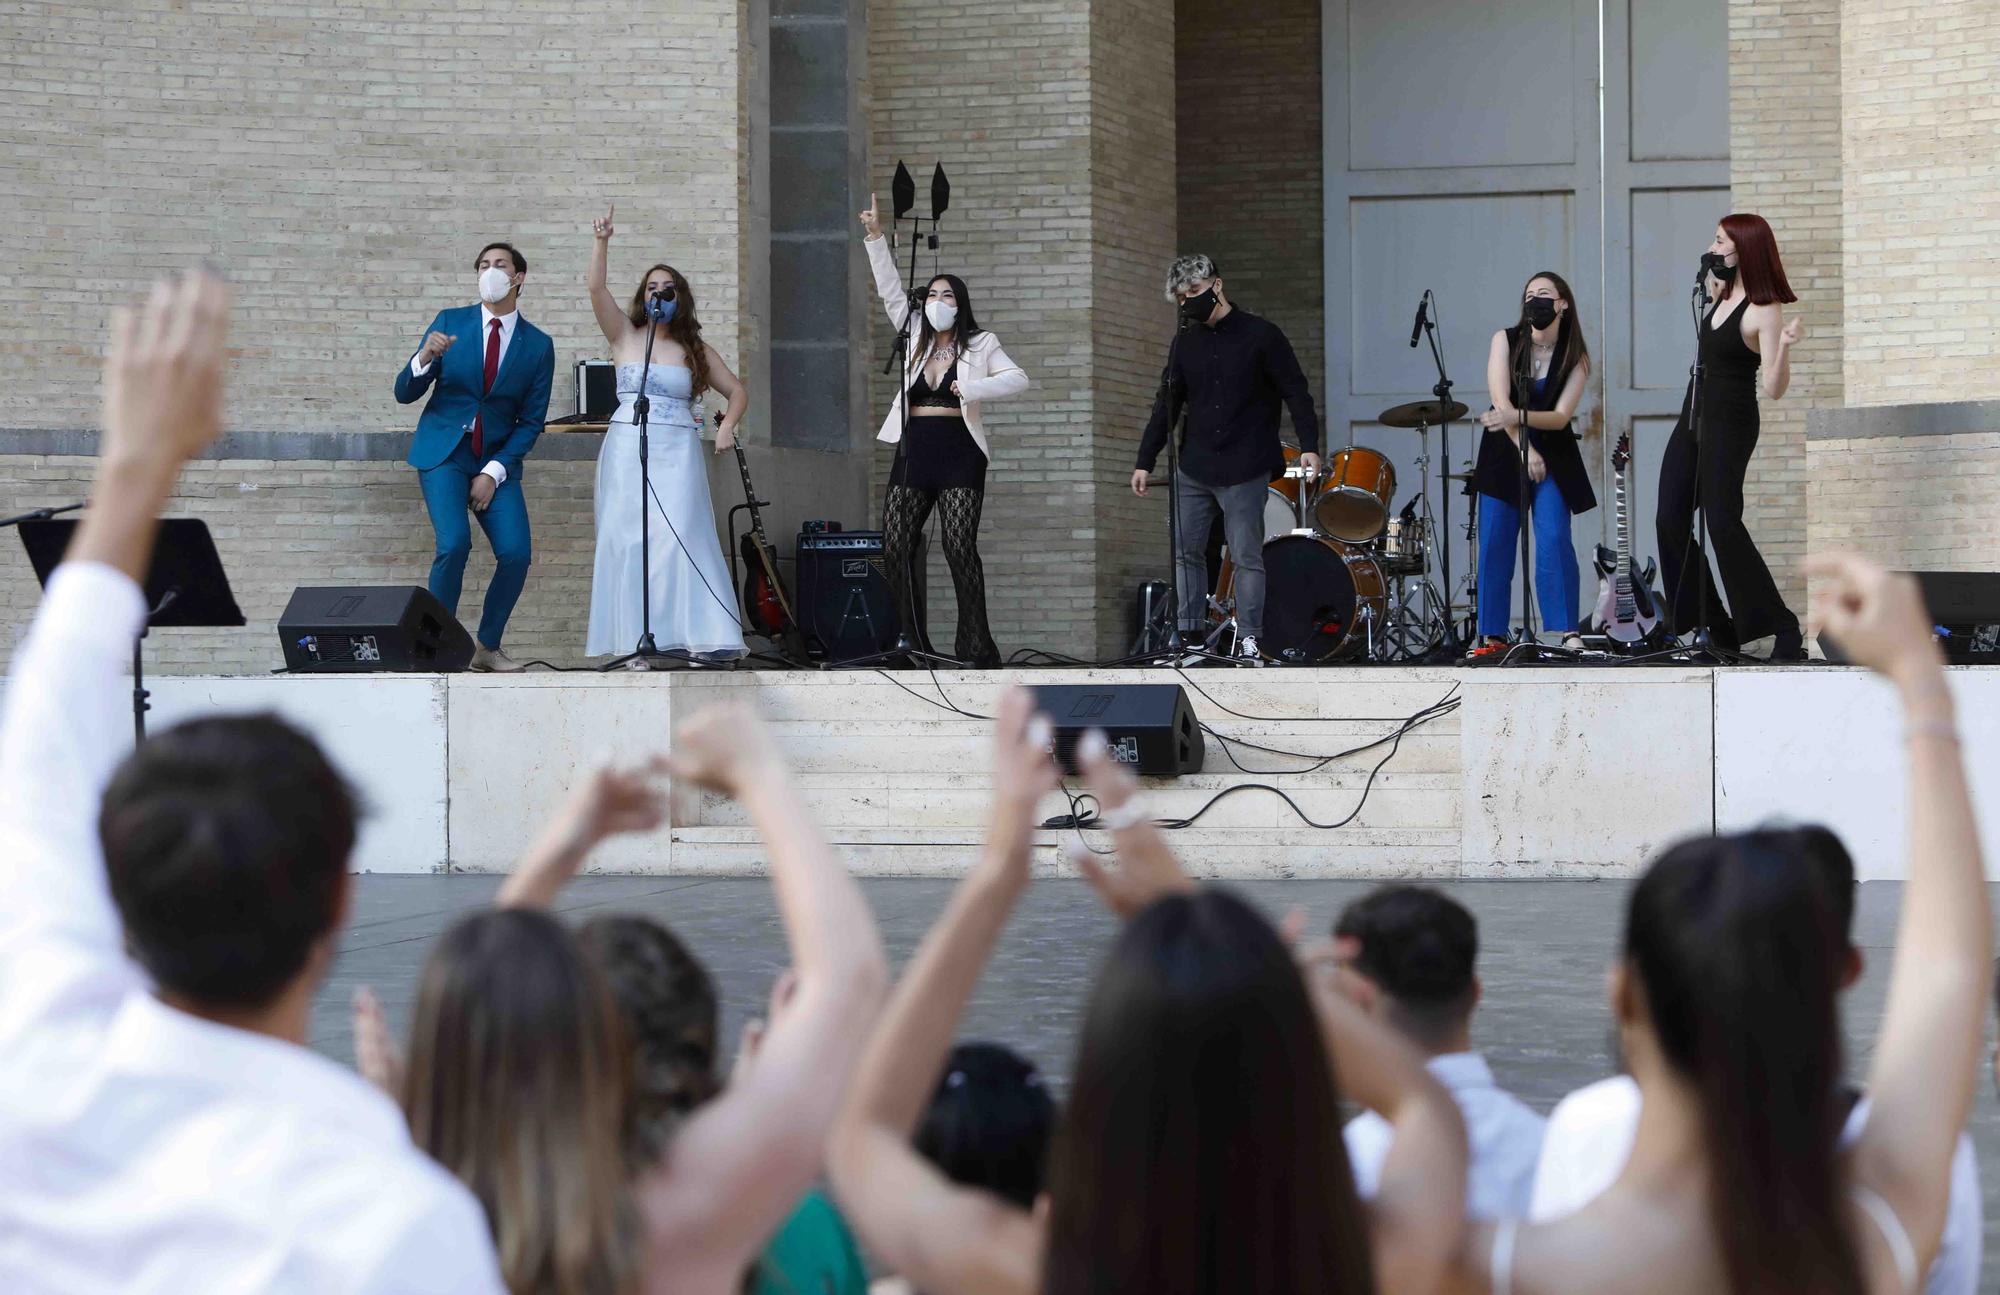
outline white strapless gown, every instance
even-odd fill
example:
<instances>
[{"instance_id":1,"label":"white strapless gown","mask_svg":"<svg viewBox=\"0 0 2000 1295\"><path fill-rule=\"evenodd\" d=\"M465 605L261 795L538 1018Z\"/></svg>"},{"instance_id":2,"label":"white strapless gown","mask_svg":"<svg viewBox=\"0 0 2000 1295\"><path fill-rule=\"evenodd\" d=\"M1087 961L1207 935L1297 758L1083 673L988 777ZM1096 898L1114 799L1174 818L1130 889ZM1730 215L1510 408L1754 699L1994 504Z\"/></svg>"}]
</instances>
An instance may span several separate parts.
<instances>
[{"instance_id":1,"label":"white strapless gown","mask_svg":"<svg viewBox=\"0 0 2000 1295\"><path fill-rule=\"evenodd\" d=\"M717 659L740 657L746 653L736 597L720 545L704 460L705 453L691 406L691 374L685 367L653 365L649 375L650 585L651 628L657 647ZM605 435L597 467L595 499L596 548L586 652L593 657L631 652L642 634L642 535L639 436L633 413L641 366L623 363L616 368L621 403Z\"/></svg>"}]
</instances>

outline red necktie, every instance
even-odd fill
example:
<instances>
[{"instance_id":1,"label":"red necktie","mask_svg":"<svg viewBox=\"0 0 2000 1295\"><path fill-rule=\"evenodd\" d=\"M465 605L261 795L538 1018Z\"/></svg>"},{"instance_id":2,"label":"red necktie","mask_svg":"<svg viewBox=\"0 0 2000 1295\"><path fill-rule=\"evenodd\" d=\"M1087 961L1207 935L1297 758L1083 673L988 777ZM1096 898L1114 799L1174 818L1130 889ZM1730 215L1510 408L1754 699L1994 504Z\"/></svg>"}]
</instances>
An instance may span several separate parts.
<instances>
[{"instance_id":1,"label":"red necktie","mask_svg":"<svg viewBox=\"0 0 2000 1295\"><path fill-rule=\"evenodd\" d=\"M485 352L482 394L490 393L499 365L501 337L501 320L495 319L489 323L489 335ZM477 415L472 430L472 447L476 458L483 455L482 415Z\"/></svg>"}]
</instances>

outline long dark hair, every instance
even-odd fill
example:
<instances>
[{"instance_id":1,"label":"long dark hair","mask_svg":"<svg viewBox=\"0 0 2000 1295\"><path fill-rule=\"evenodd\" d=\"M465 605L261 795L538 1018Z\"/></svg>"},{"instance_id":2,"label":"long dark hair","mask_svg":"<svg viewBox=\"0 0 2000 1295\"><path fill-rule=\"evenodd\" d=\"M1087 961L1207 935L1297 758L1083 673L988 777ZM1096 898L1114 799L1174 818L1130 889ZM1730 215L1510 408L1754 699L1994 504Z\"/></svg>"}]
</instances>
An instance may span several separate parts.
<instances>
[{"instance_id":1,"label":"long dark hair","mask_svg":"<svg viewBox=\"0 0 2000 1295\"><path fill-rule=\"evenodd\" d=\"M1647 1011L1664 1059L1698 1093L1705 1132L1712 1227L1735 1295L1860 1295L1864 1288L1857 1250L1846 1228L1847 1202L1837 1144L1847 1106L1838 1091L1843 1049L1835 1000L1846 944L1821 866L1803 856L1792 832L1763 831L1684 842L1657 859L1631 893L1625 955L1644 992Z\"/></svg>"},{"instance_id":2,"label":"long dark hair","mask_svg":"<svg viewBox=\"0 0 2000 1295\"><path fill-rule=\"evenodd\" d=\"M976 335L983 331L976 318L969 290L963 280L952 274L940 274L932 277L926 284L925 295L940 281L946 282L951 288L956 300L957 310L953 331L961 356ZM913 364L930 357L937 335L920 303L917 309L921 322L921 329L913 356Z\"/></svg>"},{"instance_id":3,"label":"long dark hair","mask_svg":"<svg viewBox=\"0 0 2000 1295\"><path fill-rule=\"evenodd\" d=\"M467 1186L485 1209L508 1290L569 1295L624 1295L639 1273L640 1235L619 1142L630 1082L623 1027L599 974L558 920L539 911L503 908L473 914L445 931L422 971L413 1019L403 1102L414 1143Z\"/></svg>"},{"instance_id":4,"label":"long dark hair","mask_svg":"<svg viewBox=\"0 0 2000 1295\"><path fill-rule=\"evenodd\" d=\"M1290 952L1264 917L1227 892L1207 889L1159 900L1128 923L1096 982L1083 1025L1070 1097L1056 1134L1050 1170L1051 1213L1041 1295L1101 1295L1109 1291L1273 1292L1357 1295L1374 1291L1367 1229L1339 1131L1338 1091L1315 1009Z\"/></svg>"},{"instance_id":5,"label":"long dark hair","mask_svg":"<svg viewBox=\"0 0 2000 1295\"><path fill-rule=\"evenodd\" d=\"M603 976L629 1031L633 1069L626 1138L627 1154L635 1169L658 1162L685 1118L720 1091L716 1070L718 1008L714 984L707 970L667 928L643 916L621 915L596 918L577 931L579 944Z\"/></svg>"},{"instance_id":6,"label":"long dark hair","mask_svg":"<svg viewBox=\"0 0 2000 1295\"><path fill-rule=\"evenodd\" d=\"M692 378L692 394L698 396L709 388L709 368L696 308L696 301L689 282L679 270L665 263L656 263L644 271L628 307L628 318L636 328L651 327L646 312L646 283L656 271L666 271L674 283L677 306L674 318L666 325L667 333L685 351Z\"/></svg>"},{"instance_id":7,"label":"long dark hair","mask_svg":"<svg viewBox=\"0 0 2000 1295\"><path fill-rule=\"evenodd\" d=\"M1723 217L1719 223L1734 245L1738 260L1737 269L1740 286L1752 304L1763 305L1779 302L1790 304L1797 301L1784 272L1774 232L1764 217L1753 213L1733 213Z\"/></svg>"},{"instance_id":8,"label":"long dark hair","mask_svg":"<svg viewBox=\"0 0 2000 1295\"><path fill-rule=\"evenodd\" d=\"M1531 275L1521 289L1521 313L1519 322L1507 331L1510 341L1510 372L1524 375L1528 374L1527 353L1531 343L1532 327L1527 318L1526 291L1538 279L1545 279L1556 289L1558 296L1566 305L1559 322L1547 389L1552 397L1558 397L1572 370L1589 358L1578 316L1578 308L1572 288L1560 274L1544 269Z\"/></svg>"}]
</instances>

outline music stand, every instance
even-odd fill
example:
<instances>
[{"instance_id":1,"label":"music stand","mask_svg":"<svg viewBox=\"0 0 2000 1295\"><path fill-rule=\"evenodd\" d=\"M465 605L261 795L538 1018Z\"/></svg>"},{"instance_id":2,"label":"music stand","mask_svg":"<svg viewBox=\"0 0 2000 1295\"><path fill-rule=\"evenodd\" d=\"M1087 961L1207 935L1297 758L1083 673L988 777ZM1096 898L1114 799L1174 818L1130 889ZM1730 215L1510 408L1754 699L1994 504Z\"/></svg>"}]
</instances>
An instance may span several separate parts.
<instances>
[{"instance_id":1,"label":"music stand","mask_svg":"<svg viewBox=\"0 0 2000 1295\"><path fill-rule=\"evenodd\" d=\"M153 627L241 627L247 623L233 596L218 553L204 520L162 519L143 590L149 614L133 647L133 703L135 742L143 741L150 694L144 687L142 649L145 636ZM39 581L45 586L64 558L78 523L69 519L32 519L19 522L22 541Z\"/></svg>"}]
</instances>

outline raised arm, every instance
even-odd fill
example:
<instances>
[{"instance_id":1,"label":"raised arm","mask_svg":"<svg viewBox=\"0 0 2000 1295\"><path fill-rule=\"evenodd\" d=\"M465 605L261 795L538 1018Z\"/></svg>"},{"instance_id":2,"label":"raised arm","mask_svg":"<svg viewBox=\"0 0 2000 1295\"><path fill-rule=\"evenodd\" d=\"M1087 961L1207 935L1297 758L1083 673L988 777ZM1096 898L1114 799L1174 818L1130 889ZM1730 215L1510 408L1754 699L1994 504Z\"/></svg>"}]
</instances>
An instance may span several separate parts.
<instances>
[{"instance_id":1,"label":"raised arm","mask_svg":"<svg viewBox=\"0 0 2000 1295\"><path fill-rule=\"evenodd\" d=\"M668 764L674 777L734 797L743 804L763 843L797 982L791 1006L770 1028L747 1075L694 1115L678 1134L663 1165L641 1180L641 1198L656 1265L666 1272L685 1262L702 1271L741 1270L821 1171L826 1140L849 1075L885 995L888 973L874 918L859 888L820 830L764 724L747 707L725 703L696 715L678 734Z\"/></svg>"},{"instance_id":2,"label":"raised arm","mask_svg":"<svg viewBox=\"0 0 2000 1295\"><path fill-rule=\"evenodd\" d=\"M1370 1207L1371 1243L1378 1284L1383 1291L1427 1291L1439 1288L1459 1250L1465 1225L1466 1136L1460 1112L1448 1092L1428 1073L1413 1048L1334 990L1315 983L1315 998L1342 1095L1377 1112L1390 1124L1394 1136Z\"/></svg>"},{"instance_id":3,"label":"raised arm","mask_svg":"<svg viewBox=\"0 0 2000 1295\"><path fill-rule=\"evenodd\" d=\"M914 955L870 1040L829 1144L829 1169L842 1204L873 1252L916 1288L945 1295L1030 1295L1037 1287L1043 1243L1041 1228L1028 1213L989 1193L956 1186L915 1151L910 1141L937 1084L961 1014L1028 880L1034 805L1055 783L1046 718L1029 719L1033 701L1018 687L1002 698L995 734L995 796L985 850Z\"/></svg>"},{"instance_id":4,"label":"raised arm","mask_svg":"<svg viewBox=\"0 0 2000 1295\"><path fill-rule=\"evenodd\" d=\"M893 251L880 226L876 195L872 193L870 207L858 215L864 229L864 247L868 255L877 290L892 326L901 330L910 316L910 302L895 262Z\"/></svg>"},{"instance_id":5,"label":"raised arm","mask_svg":"<svg viewBox=\"0 0 2000 1295\"><path fill-rule=\"evenodd\" d=\"M1886 677L1900 698L1908 758L1908 869L1884 1011L1867 1083L1872 1112L1851 1154L1854 1179L1883 1196L1909 1231L1925 1264L1935 1254L1946 1218L1951 1160L1975 1093L1987 989L1991 982L1991 921L1977 833L1956 727L1955 708L1915 581L1853 555L1811 559L1808 574L1825 583L1814 593L1813 618L1850 656Z\"/></svg>"},{"instance_id":6,"label":"raised arm","mask_svg":"<svg viewBox=\"0 0 2000 1295\"><path fill-rule=\"evenodd\" d=\"M594 242L587 278L587 285L594 315L605 338L615 350L629 335L634 327L608 288L608 247L614 233L613 216L616 208L614 203L608 207L606 216L593 221Z\"/></svg>"},{"instance_id":7,"label":"raised arm","mask_svg":"<svg viewBox=\"0 0 2000 1295\"><path fill-rule=\"evenodd\" d=\"M1765 398L1775 400L1782 398L1790 388L1790 350L1803 337L1803 323L1796 318L1788 322L1784 321L1782 306L1774 304L1764 315L1759 325L1760 387Z\"/></svg>"},{"instance_id":8,"label":"raised arm","mask_svg":"<svg viewBox=\"0 0 2000 1295\"><path fill-rule=\"evenodd\" d=\"M552 905L561 888L580 871L591 852L603 841L615 835L655 830L666 818L665 798L656 780L667 773L667 757L657 756L632 768L603 765L588 773L554 813L497 894L495 904L504 907L545 908Z\"/></svg>"},{"instance_id":9,"label":"raised arm","mask_svg":"<svg viewBox=\"0 0 2000 1295\"><path fill-rule=\"evenodd\" d=\"M155 286L143 311L114 310L105 376L104 435L89 506L14 665L0 732L0 992L26 992L36 973L17 963L31 941L57 933L106 962L120 958L121 932L103 871L95 824L103 789L132 744L129 686L124 679L146 611L140 585L149 564L159 516L185 462L219 434L230 290L206 273Z\"/></svg>"}]
</instances>

